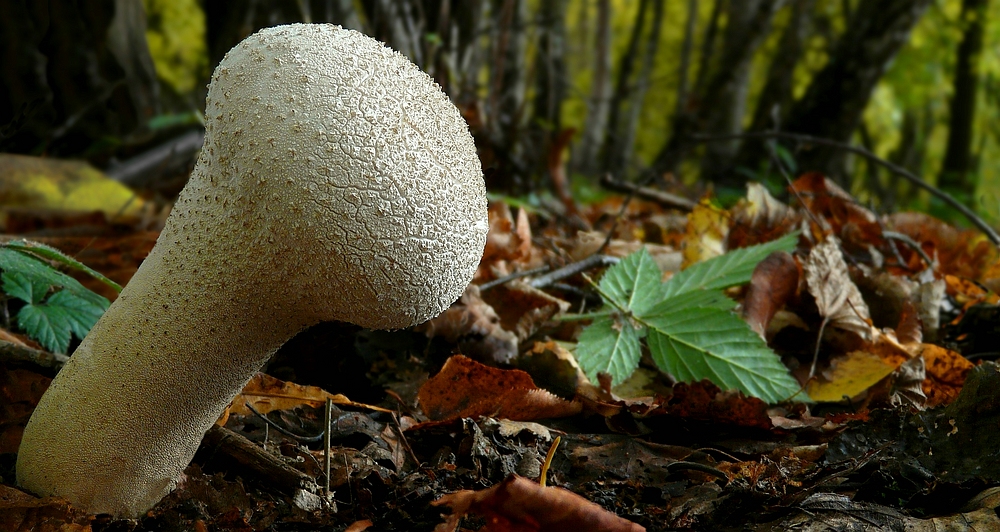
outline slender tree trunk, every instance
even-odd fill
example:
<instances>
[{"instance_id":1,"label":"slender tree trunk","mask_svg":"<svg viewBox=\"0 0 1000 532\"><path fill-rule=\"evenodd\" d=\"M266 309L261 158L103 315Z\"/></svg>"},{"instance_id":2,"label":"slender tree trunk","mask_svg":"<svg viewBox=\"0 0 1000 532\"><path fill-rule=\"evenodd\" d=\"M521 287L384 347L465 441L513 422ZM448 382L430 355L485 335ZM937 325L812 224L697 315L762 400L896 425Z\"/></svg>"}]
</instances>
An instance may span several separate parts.
<instances>
[{"instance_id":1,"label":"slender tree trunk","mask_svg":"<svg viewBox=\"0 0 1000 532\"><path fill-rule=\"evenodd\" d=\"M749 131L763 131L769 129L781 129L783 116L787 115L793 101L793 76L795 68L803 54L805 40L809 32L809 20L816 0L794 0L791 15L781 37L769 69L764 87L757 103ZM755 170L759 162L769 156L764 140L748 139L742 145L734 166ZM741 179L745 175L734 175L734 178Z\"/></svg>"},{"instance_id":2,"label":"slender tree trunk","mask_svg":"<svg viewBox=\"0 0 1000 532\"><path fill-rule=\"evenodd\" d=\"M595 65L592 80L592 86L588 104L588 111L579 148L575 153L577 171L587 174L593 174L598 170L597 163L608 120L611 86L611 36L610 23L611 11L610 0L597 0L598 13L596 23L595 56Z\"/></svg>"},{"instance_id":3,"label":"slender tree trunk","mask_svg":"<svg viewBox=\"0 0 1000 532\"><path fill-rule=\"evenodd\" d=\"M622 131L620 124L620 116L631 98L633 88L630 83L638 53L641 38L649 5L649 0L641 0L632 29L628 44L619 60L619 70L612 99L609 105L609 114L607 127L605 132L602 170L616 173L620 170L621 160L621 141L619 137Z\"/></svg>"},{"instance_id":4,"label":"slender tree trunk","mask_svg":"<svg viewBox=\"0 0 1000 532\"><path fill-rule=\"evenodd\" d=\"M89 151L94 160L108 155L95 152L109 136L127 142L144 138L148 120L158 112L159 100L158 83L145 39L146 19L142 4L123 0L105 0L82 3L70 0L50 0L43 2L4 2L0 23L0 151L20 153L46 153L53 156L77 157Z\"/></svg>"},{"instance_id":5,"label":"slender tree trunk","mask_svg":"<svg viewBox=\"0 0 1000 532\"><path fill-rule=\"evenodd\" d=\"M566 27L565 22L566 0L549 0L541 3L538 19L539 28L538 47L535 69L536 73L534 107L535 117L543 120L548 131L544 143L548 144L561 130L560 109L566 94L567 86L567 71L565 59L566 39Z\"/></svg>"},{"instance_id":6,"label":"slender tree trunk","mask_svg":"<svg viewBox=\"0 0 1000 532\"><path fill-rule=\"evenodd\" d=\"M976 187L974 176L972 149L979 73L980 56L983 48L984 31L989 0L963 0L961 17L965 27L963 37L957 49L955 71L953 79L953 93L950 106L949 133L946 152L938 182L941 187L967 200L972 198Z\"/></svg>"},{"instance_id":7,"label":"slender tree trunk","mask_svg":"<svg viewBox=\"0 0 1000 532\"><path fill-rule=\"evenodd\" d=\"M890 62L908 38L912 29L932 0L880 0L859 2L853 12L844 35L839 39L828 62L816 75L803 97L792 107L786 130L847 142L856 129L876 83L884 73ZM843 169L844 155L842 151L831 148L818 146L800 154L799 162L802 169L823 171L843 184L846 180Z\"/></svg>"},{"instance_id":8,"label":"slender tree trunk","mask_svg":"<svg viewBox=\"0 0 1000 532\"><path fill-rule=\"evenodd\" d=\"M626 121L623 126L620 137L621 152L619 166L620 173L631 160L635 147L635 140L643 106L644 98L650 87L653 67L658 50L663 19L663 9L665 0L653 0L653 17L651 21L650 33L647 40L641 68L629 109Z\"/></svg>"},{"instance_id":9,"label":"slender tree trunk","mask_svg":"<svg viewBox=\"0 0 1000 532\"><path fill-rule=\"evenodd\" d=\"M754 53L769 32L774 15L784 2L777 0L743 0L730 3L729 18L725 33L725 48L712 83L708 88L702 114L702 121L705 125L704 129L708 134L721 135L736 134L742 131L749 85L750 68ZM740 140L724 141L706 144L706 154L702 161L702 179L732 185L739 185L740 181L731 169L733 161L739 149Z\"/></svg>"},{"instance_id":10,"label":"slender tree trunk","mask_svg":"<svg viewBox=\"0 0 1000 532\"><path fill-rule=\"evenodd\" d=\"M731 0L726 8L727 19L724 34L723 48L708 71L703 67L699 74L699 84L704 88L697 91L698 104L693 118L683 115L678 117L671 140L661 151L654 164L654 169L661 172L674 171L680 160L682 146L691 133L706 132L712 134L730 134L741 132L747 96L750 64L754 53L768 33L775 12L784 4L784 0ZM738 141L708 143L702 166L702 178L714 180L730 175L728 171L739 147Z\"/></svg>"},{"instance_id":11,"label":"slender tree trunk","mask_svg":"<svg viewBox=\"0 0 1000 532\"><path fill-rule=\"evenodd\" d=\"M687 9L687 17L680 55L680 62L678 72L678 91L675 109L675 117L684 113L688 106L689 88L689 73L694 37L698 16L698 0L688 0ZM714 5L718 6L718 2Z\"/></svg>"}]
</instances>

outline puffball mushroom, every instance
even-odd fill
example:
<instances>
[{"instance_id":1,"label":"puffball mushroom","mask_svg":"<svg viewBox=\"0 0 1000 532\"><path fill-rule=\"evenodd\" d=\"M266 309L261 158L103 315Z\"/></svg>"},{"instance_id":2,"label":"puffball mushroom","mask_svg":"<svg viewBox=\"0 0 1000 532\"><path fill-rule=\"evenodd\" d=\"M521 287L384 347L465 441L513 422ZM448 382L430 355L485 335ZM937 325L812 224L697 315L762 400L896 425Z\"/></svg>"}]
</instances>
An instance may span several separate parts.
<instances>
[{"instance_id":1,"label":"puffball mushroom","mask_svg":"<svg viewBox=\"0 0 1000 532\"><path fill-rule=\"evenodd\" d=\"M330 25L296 24L265 29L247 38L228 53L214 72L206 102L206 138L202 153L153 250L114 303L87 336L43 396L24 432L16 465L18 485L40 496L62 496L92 512L131 517L145 512L170 491L196 451L202 437L241 388L284 342L303 329L324 320L341 320L369 328L398 329L422 322L444 311L468 286L482 256L488 226L484 180L471 135L458 111L432 79L397 52L360 33Z\"/></svg>"}]
</instances>

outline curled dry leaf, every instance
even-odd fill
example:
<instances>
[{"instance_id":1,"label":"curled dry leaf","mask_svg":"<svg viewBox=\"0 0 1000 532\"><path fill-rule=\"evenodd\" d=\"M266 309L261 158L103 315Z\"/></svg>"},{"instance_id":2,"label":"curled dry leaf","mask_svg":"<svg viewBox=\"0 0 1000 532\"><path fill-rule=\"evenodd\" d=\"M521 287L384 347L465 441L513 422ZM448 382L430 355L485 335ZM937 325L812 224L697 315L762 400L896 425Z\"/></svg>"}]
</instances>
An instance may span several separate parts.
<instances>
[{"instance_id":1,"label":"curled dry leaf","mask_svg":"<svg viewBox=\"0 0 1000 532\"><path fill-rule=\"evenodd\" d=\"M392 412L380 407L353 402L343 395L330 393L316 386L306 386L280 380L263 373L257 373L244 387L242 391L233 400L230 406L216 423L222 427L230 415L249 415L253 414L245 403L250 403L257 411L263 414L278 410L289 410L301 405L316 407L323 406L329 397L334 404L352 406L365 409L386 412Z\"/></svg>"},{"instance_id":2,"label":"curled dry leaf","mask_svg":"<svg viewBox=\"0 0 1000 532\"><path fill-rule=\"evenodd\" d=\"M797 179L790 187L791 191L804 203L804 207L813 215L810 219L819 221L821 225L819 229L823 232L831 232L843 240L848 248L853 251L867 251L872 244L882 241L882 229L875 214L858 204L853 197L819 172L810 172Z\"/></svg>"},{"instance_id":3,"label":"curled dry leaf","mask_svg":"<svg viewBox=\"0 0 1000 532\"><path fill-rule=\"evenodd\" d=\"M516 270L532 269L541 265L541 251L532 246L532 234L527 214L523 209L519 210L515 221L509 206L503 202L495 202L489 206L489 226L484 254L474 280L479 283L511 273Z\"/></svg>"},{"instance_id":4,"label":"curled dry leaf","mask_svg":"<svg viewBox=\"0 0 1000 532\"><path fill-rule=\"evenodd\" d=\"M432 420L439 421L460 418L486 416L525 421L573 415L581 411L581 403L564 400L536 386L528 374L519 370L503 370L486 366L461 355L450 357L439 373L424 383L418 394L418 401L425 414Z\"/></svg>"},{"instance_id":5,"label":"curled dry leaf","mask_svg":"<svg viewBox=\"0 0 1000 532\"><path fill-rule=\"evenodd\" d=\"M939 269L942 273L954 275L973 280L987 280L988 285L996 284L994 278L991 282L989 277L992 266L997 262L998 254L997 247L990 243L981 232L974 230L962 230L947 224L927 214L912 212L890 214L886 219L886 225L893 230L907 235L921 245L930 257L939 262ZM900 246L900 253L913 259L911 266L917 265L917 270L926 266L919 257L912 257L912 251L905 246Z\"/></svg>"},{"instance_id":6,"label":"curled dry leaf","mask_svg":"<svg viewBox=\"0 0 1000 532\"><path fill-rule=\"evenodd\" d=\"M829 367L807 385L807 393L812 400L820 402L839 402L847 398L852 398L862 393L892 374L905 363L913 358L918 345L902 345L891 335L872 328L873 340L861 349L849 352L832 360Z\"/></svg>"},{"instance_id":7,"label":"curled dry leaf","mask_svg":"<svg viewBox=\"0 0 1000 532\"><path fill-rule=\"evenodd\" d=\"M920 353L924 360L926 371L926 377L922 384L923 391L927 398L926 404L928 407L951 403L958 395L961 390L967 375L975 365L959 353L931 344L922 344Z\"/></svg>"},{"instance_id":8,"label":"curled dry leaf","mask_svg":"<svg viewBox=\"0 0 1000 532\"><path fill-rule=\"evenodd\" d=\"M800 213L773 197L764 186L758 183L748 183L747 188L747 197L741 200L731 209L733 224L729 234L728 245L729 249L734 249L771 241L776 239L788 233L799 224L801 217Z\"/></svg>"},{"instance_id":9,"label":"curled dry leaf","mask_svg":"<svg viewBox=\"0 0 1000 532\"><path fill-rule=\"evenodd\" d=\"M515 280L482 293L482 298L495 312L499 316L501 325L505 330L514 332L519 342L525 340L536 333L544 324L555 316L569 310L570 303L549 294L522 281Z\"/></svg>"},{"instance_id":10,"label":"curled dry leaf","mask_svg":"<svg viewBox=\"0 0 1000 532\"><path fill-rule=\"evenodd\" d=\"M437 317L416 327L416 330L423 332L429 337L439 336L450 343L457 344L461 351L479 360L490 361L503 364L511 362L518 354L518 336L502 327L501 320L495 310L483 300L478 286L470 284L459 300Z\"/></svg>"},{"instance_id":11,"label":"curled dry leaf","mask_svg":"<svg viewBox=\"0 0 1000 532\"><path fill-rule=\"evenodd\" d=\"M771 254L755 267L743 305L743 316L753 330L763 337L772 318L798 290L800 275L800 267L792 255L782 250Z\"/></svg>"},{"instance_id":12,"label":"curled dry leaf","mask_svg":"<svg viewBox=\"0 0 1000 532\"><path fill-rule=\"evenodd\" d=\"M868 308L857 287L851 279L836 237L828 236L825 240L812 249L803 267L809 292L814 296L820 314L829 320L829 325L842 329L854 332L867 341L872 341L872 327Z\"/></svg>"},{"instance_id":13,"label":"curled dry leaf","mask_svg":"<svg viewBox=\"0 0 1000 532\"><path fill-rule=\"evenodd\" d=\"M545 487L517 475L512 475L499 484L485 490L477 491L465 490L444 496L432 503L436 506L449 506L453 514L446 516L446 521L435 528L435 532L450 532L456 530L460 519L466 514L471 512L484 517L487 523L481 532L532 532L536 531L557 532L579 532L584 530L594 532L640 532L646 529L610 512L574 493L558 487Z\"/></svg>"}]
</instances>

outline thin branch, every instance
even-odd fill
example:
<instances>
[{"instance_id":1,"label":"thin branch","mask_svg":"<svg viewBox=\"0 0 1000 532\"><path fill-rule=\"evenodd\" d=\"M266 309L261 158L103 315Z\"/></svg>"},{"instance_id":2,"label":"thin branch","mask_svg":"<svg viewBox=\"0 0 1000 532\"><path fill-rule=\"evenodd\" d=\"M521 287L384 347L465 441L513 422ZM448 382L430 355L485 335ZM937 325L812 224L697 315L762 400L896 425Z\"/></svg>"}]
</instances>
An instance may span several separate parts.
<instances>
[{"instance_id":1,"label":"thin branch","mask_svg":"<svg viewBox=\"0 0 1000 532\"><path fill-rule=\"evenodd\" d=\"M574 262L540 277L536 278L528 284L534 288L542 288L553 284L558 281L599 266L606 266L616 264L619 260L618 258L597 254L593 254L579 261Z\"/></svg>"},{"instance_id":2,"label":"thin branch","mask_svg":"<svg viewBox=\"0 0 1000 532\"><path fill-rule=\"evenodd\" d=\"M613 179L610 174L605 174L600 181L601 185L611 190L624 193L633 194L647 200L653 201L667 207L689 212L697 206L697 202L691 200L687 198L659 190Z\"/></svg>"},{"instance_id":3,"label":"thin branch","mask_svg":"<svg viewBox=\"0 0 1000 532\"><path fill-rule=\"evenodd\" d=\"M928 192L959 212L986 235L996 245L1000 245L1000 235L969 208L945 192L931 185L913 173L898 165L884 159L865 149L847 143L809 135L777 131L766 131L762 132L751 132L728 135L690 135L690 139L697 142L709 142L751 138L782 138L807 143L837 148L863 157L874 163L878 164Z\"/></svg>"}]
</instances>

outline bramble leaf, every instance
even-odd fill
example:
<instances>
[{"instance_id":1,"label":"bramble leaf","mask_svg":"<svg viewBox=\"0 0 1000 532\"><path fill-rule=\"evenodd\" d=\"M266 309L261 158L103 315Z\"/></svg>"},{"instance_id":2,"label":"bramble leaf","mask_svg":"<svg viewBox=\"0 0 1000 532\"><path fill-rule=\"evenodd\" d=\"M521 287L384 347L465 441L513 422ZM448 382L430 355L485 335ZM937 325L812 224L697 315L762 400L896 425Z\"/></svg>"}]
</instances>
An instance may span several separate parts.
<instances>
[{"instance_id":1,"label":"bramble leaf","mask_svg":"<svg viewBox=\"0 0 1000 532\"><path fill-rule=\"evenodd\" d=\"M749 282L754 269L759 262L775 251L793 251L798 241L798 233L793 233L767 243L731 251L723 255L695 264L676 274L664 285L664 298L698 289L719 290Z\"/></svg>"},{"instance_id":2,"label":"bramble leaf","mask_svg":"<svg viewBox=\"0 0 1000 532\"><path fill-rule=\"evenodd\" d=\"M629 309L632 313L641 314L663 299L663 293L661 280L662 273L644 247L629 255L606 271L600 282L599 287L603 294L611 299L610 303L622 309Z\"/></svg>"},{"instance_id":3,"label":"bramble leaf","mask_svg":"<svg viewBox=\"0 0 1000 532\"><path fill-rule=\"evenodd\" d=\"M620 314L598 317L581 333L576 349L576 356L582 370L592 381L596 382L599 371L611 375L613 384L618 384L634 372L638 366L641 353L640 340L645 330L637 328Z\"/></svg>"},{"instance_id":4,"label":"bramble leaf","mask_svg":"<svg viewBox=\"0 0 1000 532\"><path fill-rule=\"evenodd\" d=\"M786 400L795 395L801 388L778 357L746 323L730 310L734 304L719 291L696 291L665 300L640 319L648 325L647 341L655 364L681 381L692 382L707 379L725 389L737 389L771 403Z\"/></svg>"}]
</instances>

